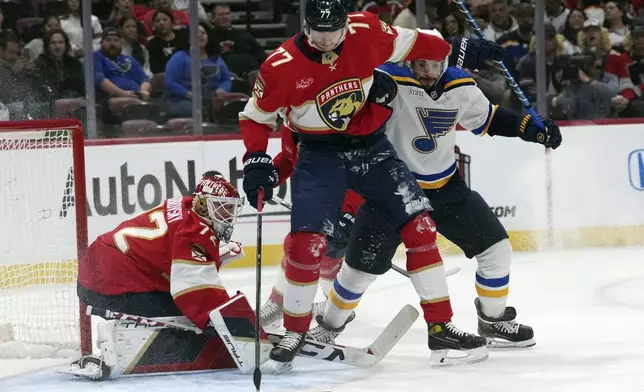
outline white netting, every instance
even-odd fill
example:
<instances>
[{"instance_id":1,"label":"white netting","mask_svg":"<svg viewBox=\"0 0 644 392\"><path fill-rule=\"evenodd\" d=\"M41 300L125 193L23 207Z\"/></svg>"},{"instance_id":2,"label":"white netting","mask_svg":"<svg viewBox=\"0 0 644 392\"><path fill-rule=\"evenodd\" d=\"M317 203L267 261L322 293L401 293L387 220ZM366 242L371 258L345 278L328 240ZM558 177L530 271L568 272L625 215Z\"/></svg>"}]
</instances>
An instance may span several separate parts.
<instances>
[{"instance_id":1,"label":"white netting","mask_svg":"<svg viewBox=\"0 0 644 392\"><path fill-rule=\"evenodd\" d=\"M43 357L54 356L59 349L77 349L79 345L79 306L76 294L77 257L76 230L76 215L74 205L72 130L0 132L0 357Z\"/></svg>"}]
</instances>

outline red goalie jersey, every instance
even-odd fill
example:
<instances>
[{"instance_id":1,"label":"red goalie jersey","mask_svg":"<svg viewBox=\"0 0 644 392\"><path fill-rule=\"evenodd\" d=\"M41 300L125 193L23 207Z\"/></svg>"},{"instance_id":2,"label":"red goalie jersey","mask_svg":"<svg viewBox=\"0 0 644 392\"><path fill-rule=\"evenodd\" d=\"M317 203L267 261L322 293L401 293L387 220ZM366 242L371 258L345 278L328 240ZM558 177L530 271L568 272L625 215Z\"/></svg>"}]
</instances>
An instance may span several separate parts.
<instances>
[{"instance_id":1,"label":"red goalie jersey","mask_svg":"<svg viewBox=\"0 0 644 392\"><path fill-rule=\"evenodd\" d=\"M197 188L196 203L193 197L179 197L166 200L162 205L123 222L113 230L98 237L90 246L79 264L79 285L105 296L159 291L171 293L178 308L199 328L204 328L209 320L209 312L227 301L229 297L217 273L221 265L219 246L222 236L227 241L225 229L232 224L243 203L236 191L223 179L203 178ZM224 183L235 193L234 197L215 197L214 199L238 200L232 205L218 205L204 194L204 186L210 186L206 191L213 191ZM214 222L213 215L227 216L224 221Z\"/></svg>"},{"instance_id":2,"label":"red goalie jersey","mask_svg":"<svg viewBox=\"0 0 644 392\"><path fill-rule=\"evenodd\" d=\"M357 136L370 134L378 130L389 118L390 110L367 100L375 68L388 61L396 62L411 59L427 59L442 61L450 53L450 45L442 39L413 30L389 26L370 13L350 13L348 17L346 38L335 50L323 53L310 47L304 32L294 36L273 52L262 65L250 100L240 115L240 130L248 152L266 151L269 132L274 129L278 113L282 112L285 118L284 125L298 133L319 135L343 133Z\"/></svg>"}]
</instances>

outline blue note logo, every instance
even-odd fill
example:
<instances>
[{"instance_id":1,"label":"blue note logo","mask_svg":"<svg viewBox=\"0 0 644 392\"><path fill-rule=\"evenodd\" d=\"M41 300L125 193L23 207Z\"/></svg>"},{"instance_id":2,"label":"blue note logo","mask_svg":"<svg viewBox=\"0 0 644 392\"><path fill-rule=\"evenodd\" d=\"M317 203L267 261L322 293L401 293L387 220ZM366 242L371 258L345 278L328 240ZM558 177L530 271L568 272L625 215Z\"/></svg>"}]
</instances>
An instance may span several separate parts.
<instances>
[{"instance_id":1,"label":"blue note logo","mask_svg":"<svg viewBox=\"0 0 644 392\"><path fill-rule=\"evenodd\" d=\"M629 179L631 186L635 189L640 191L644 191L644 149L632 151L629 155L628 161L629 175Z\"/></svg>"}]
</instances>

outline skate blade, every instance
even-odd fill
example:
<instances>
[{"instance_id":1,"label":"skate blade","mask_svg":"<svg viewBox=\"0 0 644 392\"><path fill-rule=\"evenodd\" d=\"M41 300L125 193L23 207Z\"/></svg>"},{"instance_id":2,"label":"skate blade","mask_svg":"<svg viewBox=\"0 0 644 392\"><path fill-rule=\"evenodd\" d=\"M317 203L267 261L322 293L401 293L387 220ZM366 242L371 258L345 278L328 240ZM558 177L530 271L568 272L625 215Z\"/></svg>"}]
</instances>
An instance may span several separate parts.
<instances>
[{"instance_id":1,"label":"skate blade","mask_svg":"<svg viewBox=\"0 0 644 392\"><path fill-rule=\"evenodd\" d=\"M487 347L492 350L498 350L496 351L505 350L510 350L527 348L532 347L536 345L534 338L523 341L518 342L514 342L507 340L499 338L494 338L486 337L487 343Z\"/></svg>"},{"instance_id":2,"label":"skate blade","mask_svg":"<svg viewBox=\"0 0 644 392\"><path fill-rule=\"evenodd\" d=\"M431 350L430 365L432 367L455 366L477 363L485 361L490 356L486 347L479 347L471 350ZM450 353L459 354L459 356L449 356Z\"/></svg>"},{"instance_id":3,"label":"skate blade","mask_svg":"<svg viewBox=\"0 0 644 392\"><path fill-rule=\"evenodd\" d=\"M274 361L273 372L273 373L277 375L282 374L291 370L292 368L292 362L280 362Z\"/></svg>"}]
</instances>

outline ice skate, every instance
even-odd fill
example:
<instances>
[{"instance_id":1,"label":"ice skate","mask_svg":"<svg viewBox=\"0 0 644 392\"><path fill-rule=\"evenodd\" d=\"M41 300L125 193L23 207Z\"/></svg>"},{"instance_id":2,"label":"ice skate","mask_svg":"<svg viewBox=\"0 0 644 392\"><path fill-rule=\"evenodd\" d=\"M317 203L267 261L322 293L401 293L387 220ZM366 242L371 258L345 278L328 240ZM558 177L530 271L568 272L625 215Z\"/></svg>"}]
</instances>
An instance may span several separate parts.
<instances>
[{"instance_id":1,"label":"ice skate","mask_svg":"<svg viewBox=\"0 0 644 392\"><path fill-rule=\"evenodd\" d=\"M428 323L428 346L431 351L430 366L443 366L467 364L481 362L487 359L488 355L485 338L464 332L455 327L451 322L445 323ZM448 356L451 350L461 355L458 356Z\"/></svg>"},{"instance_id":2,"label":"ice skate","mask_svg":"<svg viewBox=\"0 0 644 392\"><path fill-rule=\"evenodd\" d=\"M335 340L340 333L345 329L346 325L355 319L356 315L354 311L350 313L349 317L343 325L337 328L329 327L324 321L323 314L316 316L317 326L309 331L306 338L328 344L335 344Z\"/></svg>"},{"instance_id":3,"label":"ice skate","mask_svg":"<svg viewBox=\"0 0 644 392\"><path fill-rule=\"evenodd\" d=\"M497 319L494 319L486 316L482 313L480 301L477 297L475 301L478 317L478 333L486 339L489 348L496 349L521 348L533 347L535 344L533 329L526 325L520 324L515 321L516 315L516 311L514 307L506 307L504 315Z\"/></svg>"},{"instance_id":4,"label":"ice skate","mask_svg":"<svg viewBox=\"0 0 644 392\"><path fill-rule=\"evenodd\" d=\"M282 305L270 299L260 308L259 316L260 318L260 324L262 328L271 330L278 329L281 325L283 314Z\"/></svg>"},{"instance_id":5,"label":"ice skate","mask_svg":"<svg viewBox=\"0 0 644 392\"><path fill-rule=\"evenodd\" d=\"M294 332L287 330L284 336L276 347L271 350L269 358L275 361L274 368L274 373L279 374L287 371L292 368L292 362L295 357L300 351L304 345L306 334L302 333Z\"/></svg>"}]
</instances>

